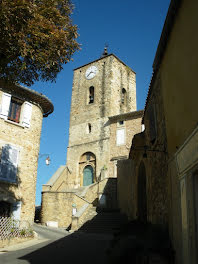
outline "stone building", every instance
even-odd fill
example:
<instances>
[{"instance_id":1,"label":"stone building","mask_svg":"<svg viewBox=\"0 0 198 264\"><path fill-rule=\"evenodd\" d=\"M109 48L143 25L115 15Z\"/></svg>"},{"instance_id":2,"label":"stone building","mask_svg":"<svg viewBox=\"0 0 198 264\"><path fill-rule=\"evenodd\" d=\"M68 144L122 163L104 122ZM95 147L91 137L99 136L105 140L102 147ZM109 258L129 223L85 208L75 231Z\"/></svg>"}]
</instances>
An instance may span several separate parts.
<instances>
[{"instance_id":1,"label":"stone building","mask_svg":"<svg viewBox=\"0 0 198 264\"><path fill-rule=\"evenodd\" d=\"M198 9L198 2L195 0L172 0L167 15L156 53L153 65L153 75L149 89L142 122L145 126L145 131L134 136L130 153L130 160L125 161L130 169L127 171L126 182L118 176L118 189L119 205L123 211L127 213L132 219L139 219L144 221L148 221L154 224L159 224L167 229L175 252L175 263L180 264L198 263L198 176L198 145L197 108L198 110L197 97L198 93L196 76L198 65L198 53L197 49L198 43L197 29L198 23L197 17ZM126 168L122 163L118 165L118 173L122 174ZM129 184L128 193L123 193L123 187ZM132 208L128 204L131 200Z\"/></svg>"},{"instance_id":2,"label":"stone building","mask_svg":"<svg viewBox=\"0 0 198 264\"><path fill-rule=\"evenodd\" d=\"M64 197L68 196L67 202L64 203L64 208L69 200L73 202L73 193L75 192L79 194L79 190L83 190L101 183L104 179L116 178L116 167L117 161L128 157L132 136L141 131L141 123L142 111L136 111L136 73L126 65L118 58L113 54L108 54L105 48L103 55L98 59L80 67L74 70L71 106L69 136L69 143L67 151L67 162L65 166L61 166L46 185L43 186L42 199L42 222L55 221L66 226L71 223L71 204L66 208L65 219L70 215L70 220L64 221L62 212L58 213L53 211L55 208L53 205L58 196ZM102 183L102 190L96 192L94 197L100 199L103 204L109 199L103 192L105 187ZM59 206L64 202L56 202L56 211Z\"/></svg>"},{"instance_id":3,"label":"stone building","mask_svg":"<svg viewBox=\"0 0 198 264\"><path fill-rule=\"evenodd\" d=\"M15 219L32 224L34 219L35 205L36 177L37 179L37 165L39 152L42 121L43 117L46 117L53 112L53 106L50 100L45 96L27 88L14 84L9 84L2 81L0 83L0 216L11 216Z\"/></svg>"},{"instance_id":4,"label":"stone building","mask_svg":"<svg viewBox=\"0 0 198 264\"><path fill-rule=\"evenodd\" d=\"M150 87L149 94L149 98L146 103L142 122L146 129L140 133L135 135L133 139L128 160L119 161L118 166L118 194L119 206L122 212L128 215L129 219L138 219L143 222L147 221L156 224L163 225L164 227L168 227L168 207L167 188L168 184L167 173L167 147L166 138L165 121L159 75L153 75L152 81Z\"/></svg>"}]
</instances>

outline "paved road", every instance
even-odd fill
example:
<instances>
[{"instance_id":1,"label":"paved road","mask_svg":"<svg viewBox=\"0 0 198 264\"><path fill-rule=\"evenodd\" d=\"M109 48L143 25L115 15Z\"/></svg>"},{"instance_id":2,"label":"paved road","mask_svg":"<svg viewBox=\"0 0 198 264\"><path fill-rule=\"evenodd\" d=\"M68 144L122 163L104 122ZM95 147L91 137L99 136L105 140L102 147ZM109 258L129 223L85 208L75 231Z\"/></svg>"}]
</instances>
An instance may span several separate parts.
<instances>
[{"instance_id":1,"label":"paved road","mask_svg":"<svg viewBox=\"0 0 198 264\"><path fill-rule=\"evenodd\" d=\"M63 230L57 230L51 229L36 225L34 230L40 234L38 239L14 246L12 246L5 248L9 252L0 252L0 264L22 264L27 263L36 264L43 263L41 264L61 263L84 264L82 263L90 264L92 263L97 264L106 263L105 251L108 246L110 241L112 237L111 235L100 234L84 233L78 231L70 234Z\"/></svg>"}]
</instances>

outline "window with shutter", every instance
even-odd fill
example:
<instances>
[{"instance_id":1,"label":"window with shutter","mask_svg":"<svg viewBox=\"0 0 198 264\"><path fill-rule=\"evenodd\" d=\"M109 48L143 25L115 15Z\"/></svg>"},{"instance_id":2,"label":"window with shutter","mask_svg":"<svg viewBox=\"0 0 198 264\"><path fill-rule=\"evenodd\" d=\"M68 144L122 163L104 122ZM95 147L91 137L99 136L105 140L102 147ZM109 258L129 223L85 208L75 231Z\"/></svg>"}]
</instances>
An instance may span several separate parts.
<instances>
[{"instance_id":1,"label":"window with shutter","mask_svg":"<svg viewBox=\"0 0 198 264\"><path fill-rule=\"evenodd\" d=\"M14 182L14 184L17 180L17 170L19 154L19 150L16 148L8 144L4 146L3 146L2 150L0 166L0 179L2 179L9 182Z\"/></svg>"},{"instance_id":2,"label":"window with shutter","mask_svg":"<svg viewBox=\"0 0 198 264\"><path fill-rule=\"evenodd\" d=\"M22 126L27 127L29 128L30 126L32 111L32 104L28 102L24 102L23 104L23 101L17 98L13 97L9 94L5 93L3 93L2 98L2 100L0 108L0 118L21 124Z\"/></svg>"},{"instance_id":3,"label":"window with shutter","mask_svg":"<svg viewBox=\"0 0 198 264\"><path fill-rule=\"evenodd\" d=\"M121 129L117 129L116 138L116 144L119 145L124 145L125 143L125 128Z\"/></svg>"}]
</instances>

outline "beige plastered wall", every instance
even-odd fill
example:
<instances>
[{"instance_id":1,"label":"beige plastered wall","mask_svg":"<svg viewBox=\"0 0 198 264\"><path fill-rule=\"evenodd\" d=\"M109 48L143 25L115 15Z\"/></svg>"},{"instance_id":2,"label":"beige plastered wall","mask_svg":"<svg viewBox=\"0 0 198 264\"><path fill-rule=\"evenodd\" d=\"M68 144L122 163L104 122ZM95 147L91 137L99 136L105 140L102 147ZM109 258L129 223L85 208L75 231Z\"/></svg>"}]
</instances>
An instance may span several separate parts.
<instances>
[{"instance_id":1,"label":"beige plastered wall","mask_svg":"<svg viewBox=\"0 0 198 264\"><path fill-rule=\"evenodd\" d=\"M171 32L160 69L161 69L161 80L164 103L164 108L166 121L167 135L168 149L170 154L173 154L194 129L197 123L197 117L198 107L197 100L198 96L197 81L198 57L198 43L197 24L198 2L197 0L183 0Z\"/></svg>"}]
</instances>

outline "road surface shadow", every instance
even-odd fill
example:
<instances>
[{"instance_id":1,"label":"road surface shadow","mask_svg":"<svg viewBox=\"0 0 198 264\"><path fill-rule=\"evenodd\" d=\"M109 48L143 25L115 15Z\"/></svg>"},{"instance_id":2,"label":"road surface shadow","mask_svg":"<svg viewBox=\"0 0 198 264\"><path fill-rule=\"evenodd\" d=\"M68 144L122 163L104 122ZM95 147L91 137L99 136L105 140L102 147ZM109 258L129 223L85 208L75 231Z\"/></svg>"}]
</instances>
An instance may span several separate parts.
<instances>
[{"instance_id":1,"label":"road surface shadow","mask_svg":"<svg viewBox=\"0 0 198 264\"><path fill-rule=\"evenodd\" d=\"M106 260L105 252L109 245L110 241L112 237L108 235L101 234L90 234L82 233L77 231L76 232L49 244L31 253L19 258L19 259L27 261L32 264L45 263L70 263L74 264L85 263L90 263L94 262L95 264L100 263L107 263Z\"/></svg>"}]
</instances>

